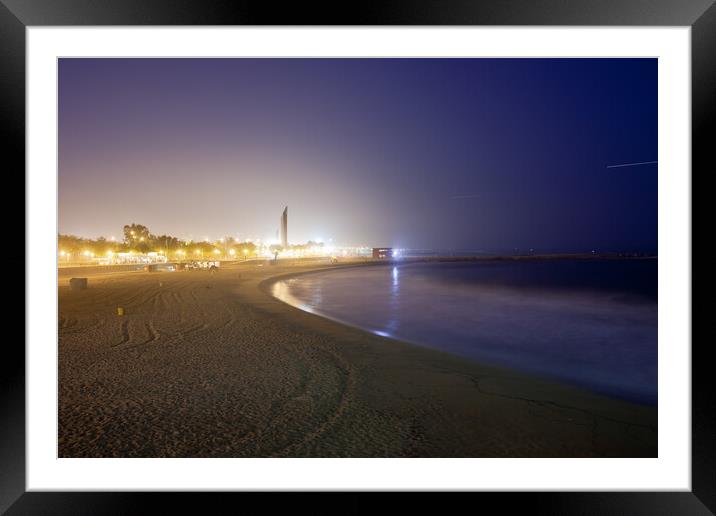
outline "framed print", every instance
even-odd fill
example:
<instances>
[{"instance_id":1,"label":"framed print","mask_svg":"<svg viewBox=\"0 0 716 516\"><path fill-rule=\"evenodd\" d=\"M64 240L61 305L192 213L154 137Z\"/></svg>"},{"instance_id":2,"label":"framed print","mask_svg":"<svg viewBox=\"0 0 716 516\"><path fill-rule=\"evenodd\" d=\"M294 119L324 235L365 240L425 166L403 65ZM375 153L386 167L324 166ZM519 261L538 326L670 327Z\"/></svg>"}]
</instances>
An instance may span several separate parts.
<instances>
[{"instance_id":1,"label":"framed print","mask_svg":"<svg viewBox=\"0 0 716 516\"><path fill-rule=\"evenodd\" d=\"M702 349L691 333L691 169L704 167L714 113L716 8L709 1L596 3L517 2L424 4L419 8L392 2L358 9L350 17L309 7L272 13L254 4L213 3L169 8L153 2L56 3L3 1L1 9L5 153L26 173L25 344L4 366L3 510L9 513L138 511L151 491L418 491L523 492L488 495L503 506L549 512L708 514L714 510L713 419L707 396L711 383Z\"/></svg>"}]
</instances>

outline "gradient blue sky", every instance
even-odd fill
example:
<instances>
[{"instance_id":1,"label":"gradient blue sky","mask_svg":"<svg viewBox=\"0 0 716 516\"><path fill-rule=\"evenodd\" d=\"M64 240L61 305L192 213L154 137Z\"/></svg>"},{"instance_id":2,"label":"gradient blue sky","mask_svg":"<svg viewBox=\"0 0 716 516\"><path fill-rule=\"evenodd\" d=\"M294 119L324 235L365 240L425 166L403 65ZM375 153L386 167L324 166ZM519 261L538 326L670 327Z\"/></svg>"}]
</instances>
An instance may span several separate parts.
<instances>
[{"instance_id":1,"label":"gradient blue sky","mask_svg":"<svg viewBox=\"0 0 716 516\"><path fill-rule=\"evenodd\" d=\"M152 231L196 239L228 236L273 238L284 205L289 205L289 240L294 244L319 237L341 243L405 247L495 251L530 248L541 250L655 250L657 242L657 168L655 164L614 168L609 165L657 160L657 59L61 59L59 65L59 232L84 236L121 236L122 225L133 222L148 225Z\"/></svg>"}]
</instances>

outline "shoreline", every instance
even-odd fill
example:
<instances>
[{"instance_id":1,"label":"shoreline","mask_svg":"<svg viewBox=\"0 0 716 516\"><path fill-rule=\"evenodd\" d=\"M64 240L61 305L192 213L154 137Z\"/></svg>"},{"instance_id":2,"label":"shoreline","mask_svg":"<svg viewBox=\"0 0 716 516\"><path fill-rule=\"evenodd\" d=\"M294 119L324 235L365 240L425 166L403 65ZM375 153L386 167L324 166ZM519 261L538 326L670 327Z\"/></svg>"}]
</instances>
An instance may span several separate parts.
<instances>
[{"instance_id":1,"label":"shoreline","mask_svg":"<svg viewBox=\"0 0 716 516\"><path fill-rule=\"evenodd\" d=\"M288 295L294 299L294 303L273 295L272 289L275 284L308 275L319 274L340 269L357 268L369 265L377 266L382 265L388 267L403 264L416 264L425 263L421 261L414 261L405 263L398 260L388 262L364 264L366 263L347 264L342 266L333 266L292 273L283 273L263 280L256 286L268 296L286 305L292 309L301 311L365 333L372 337L381 338L446 354L464 360L470 361L484 367L492 367L519 374L539 380L552 382L572 388L582 389L596 395L641 406L653 408L658 407L658 402L645 401L634 398L616 396L594 390L582 385L557 378L512 368L502 365L485 362L472 357L445 350L426 344L389 334L382 333L378 330L347 321L324 312L319 308L307 306L292 295ZM448 260L427 262L432 263L452 262Z\"/></svg>"},{"instance_id":2,"label":"shoreline","mask_svg":"<svg viewBox=\"0 0 716 516\"><path fill-rule=\"evenodd\" d=\"M614 253L554 253L550 254L508 255L443 255L409 256L387 259L378 259L367 256L357 256L341 257L341 258L361 263L423 262L484 261L559 260L643 260L658 259L657 255L649 255ZM112 269L116 268L118 272L125 272L141 268L145 264L117 264L73 263L71 264L58 264L57 270L63 272L73 269L87 269L91 271L97 269ZM223 264L238 265L250 263L273 262L273 258L252 258L247 260L220 260ZM326 260L330 257L306 257L304 258L281 258L279 263L299 262L304 261ZM168 264L186 263L197 260L169 260Z\"/></svg>"},{"instance_id":3,"label":"shoreline","mask_svg":"<svg viewBox=\"0 0 716 516\"><path fill-rule=\"evenodd\" d=\"M60 456L227 456L368 457L372 456L517 457L641 457L657 455L656 408L599 396L584 390L469 361L452 354L385 337L300 310L273 297L266 289L281 278L323 270L368 265L364 263L279 265L264 267L254 264L230 264L213 275L203 272L146 273L138 272L91 277L88 291L74 292L59 286L60 331ZM123 320L110 312L121 301L128 307ZM153 429L147 437L147 419Z\"/></svg>"}]
</instances>

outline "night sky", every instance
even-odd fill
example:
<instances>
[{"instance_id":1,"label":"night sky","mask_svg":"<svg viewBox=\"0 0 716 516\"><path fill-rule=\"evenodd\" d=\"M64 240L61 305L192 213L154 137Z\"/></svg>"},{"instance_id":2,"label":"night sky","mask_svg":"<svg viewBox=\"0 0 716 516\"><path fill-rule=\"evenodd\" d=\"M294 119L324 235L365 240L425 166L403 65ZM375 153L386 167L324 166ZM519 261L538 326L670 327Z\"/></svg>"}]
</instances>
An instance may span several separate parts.
<instances>
[{"instance_id":1,"label":"night sky","mask_svg":"<svg viewBox=\"0 0 716 516\"><path fill-rule=\"evenodd\" d=\"M555 251L657 250L657 164L607 168L613 165L657 161L657 59L61 59L59 65L59 233L91 237L121 237L123 224L134 222L149 226L152 232L199 240L207 237L274 238L283 206L289 205L289 242L295 244L318 238L344 244L498 252L516 248Z\"/></svg>"}]
</instances>

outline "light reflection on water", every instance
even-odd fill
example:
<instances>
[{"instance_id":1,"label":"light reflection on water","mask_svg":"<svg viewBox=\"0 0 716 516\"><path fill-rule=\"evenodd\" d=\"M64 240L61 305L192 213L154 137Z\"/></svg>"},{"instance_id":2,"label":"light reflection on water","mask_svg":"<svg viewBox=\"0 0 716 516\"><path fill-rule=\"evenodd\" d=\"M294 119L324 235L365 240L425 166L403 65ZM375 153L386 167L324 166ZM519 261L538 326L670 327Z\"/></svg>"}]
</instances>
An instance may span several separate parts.
<instances>
[{"instance_id":1,"label":"light reflection on water","mask_svg":"<svg viewBox=\"0 0 716 516\"><path fill-rule=\"evenodd\" d=\"M650 291L651 265L591 264L587 265L561 264L536 265L515 263L488 267L482 264L421 264L345 269L306 275L274 284L272 295L298 308L366 329L378 335L403 339L484 362L507 366L568 381L608 394L647 403L657 403L657 302L651 294L640 296L643 290Z\"/></svg>"},{"instance_id":2,"label":"light reflection on water","mask_svg":"<svg viewBox=\"0 0 716 516\"><path fill-rule=\"evenodd\" d=\"M390 292L390 307L388 320L385 325L385 331L376 333L382 336L389 337L394 333L398 331L400 326L398 317L400 301L400 294L399 269L397 265L392 268L392 280Z\"/></svg>"},{"instance_id":3,"label":"light reflection on water","mask_svg":"<svg viewBox=\"0 0 716 516\"><path fill-rule=\"evenodd\" d=\"M291 285L296 279L288 279L290 280L281 281L274 283L271 288L272 294L275 297L293 306L310 313L315 313L312 305L308 303L305 303L292 294Z\"/></svg>"}]
</instances>

